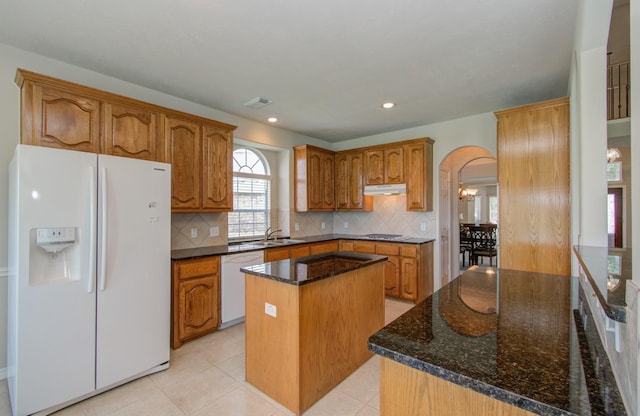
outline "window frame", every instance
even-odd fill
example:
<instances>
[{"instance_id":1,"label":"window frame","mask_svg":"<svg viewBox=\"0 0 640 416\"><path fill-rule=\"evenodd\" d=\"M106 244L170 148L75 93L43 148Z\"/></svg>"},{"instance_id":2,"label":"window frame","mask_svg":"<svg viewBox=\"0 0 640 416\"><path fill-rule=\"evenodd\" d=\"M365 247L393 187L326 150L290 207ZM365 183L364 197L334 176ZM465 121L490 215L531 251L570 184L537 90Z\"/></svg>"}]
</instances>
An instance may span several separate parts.
<instances>
[{"instance_id":1,"label":"window frame","mask_svg":"<svg viewBox=\"0 0 640 416\"><path fill-rule=\"evenodd\" d=\"M272 185L272 177L270 174L270 166L267 159L261 152L254 148L242 146L234 148L232 157L233 161L232 173L233 177L233 210L229 212L227 222L228 228L227 237L230 242L236 242L256 240L262 236L271 223ZM265 181L265 206L258 209L239 209L237 206L238 197L235 195L238 193L237 178L245 178L250 180ZM236 152L239 150L253 153L257 158L264 170L265 174L249 173L245 171L236 170L236 166L240 165L240 169L248 165L241 165L236 158ZM252 222L252 234L242 233L239 227L241 223L241 213L253 213L264 214L263 230L262 227L256 227L257 222ZM232 228L238 228L237 232L232 233ZM232 225L231 221L237 219ZM253 164L252 167L257 165Z\"/></svg>"}]
</instances>

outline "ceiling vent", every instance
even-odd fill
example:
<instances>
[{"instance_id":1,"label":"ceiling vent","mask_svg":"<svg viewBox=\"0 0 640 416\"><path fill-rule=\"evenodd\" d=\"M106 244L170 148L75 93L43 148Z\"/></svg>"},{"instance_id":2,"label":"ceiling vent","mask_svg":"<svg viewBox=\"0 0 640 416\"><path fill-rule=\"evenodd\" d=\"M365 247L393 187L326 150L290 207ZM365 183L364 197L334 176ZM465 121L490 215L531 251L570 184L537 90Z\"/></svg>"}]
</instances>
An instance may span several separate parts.
<instances>
[{"instance_id":1,"label":"ceiling vent","mask_svg":"<svg viewBox=\"0 0 640 416\"><path fill-rule=\"evenodd\" d=\"M272 101L268 99L260 97L256 97L256 98L250 100L245 103L244 102L244 106L255 109L258 109L263 107L271 103Z\"/></svg>"}]
</instances>

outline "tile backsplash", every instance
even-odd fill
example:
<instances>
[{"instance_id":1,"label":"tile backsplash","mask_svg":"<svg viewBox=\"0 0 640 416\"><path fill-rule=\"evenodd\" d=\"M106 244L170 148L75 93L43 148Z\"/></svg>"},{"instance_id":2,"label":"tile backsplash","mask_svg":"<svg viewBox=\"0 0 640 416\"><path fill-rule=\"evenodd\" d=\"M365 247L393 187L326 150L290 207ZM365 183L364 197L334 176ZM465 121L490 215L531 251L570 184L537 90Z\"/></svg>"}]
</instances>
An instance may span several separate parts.
<instances>
[{"instance_id":1,"label":"tile backsplash","mask_svg":"<svg viewBox=\"0 0 640 416\"><path fill-rule=\"evenodd\" d=\"M282 229L281 236L300 237L334 233L347 234L361 234L376 233L399 234L415 237L436 238L434 212L406 212L406 198L403 194L395 196L374 196L374 211L368 212L317 212L303 213L287 210L278 210L272 221L274 229ZM171 249L191 248L227 244L227 213L172 213L172 222ZM210 237L210 227L218 227L218 236ZM196 237L191 236L192 229L196 229Z\"/></svg>"},{"instance_id":2,"label":"tile backsplash","mask_svg":"<svg viewBox=\"0 0 640 416\"><path fill-rule=\"evenodd\" d=\"M171 249L182 249L227 244L227 236L228 230L226 213L173 213L171 216ZM217 227L218 236L210 237L210 227ZM195 228L196 236L192 237L191 231Z\"/></svg>"}]
</instances>

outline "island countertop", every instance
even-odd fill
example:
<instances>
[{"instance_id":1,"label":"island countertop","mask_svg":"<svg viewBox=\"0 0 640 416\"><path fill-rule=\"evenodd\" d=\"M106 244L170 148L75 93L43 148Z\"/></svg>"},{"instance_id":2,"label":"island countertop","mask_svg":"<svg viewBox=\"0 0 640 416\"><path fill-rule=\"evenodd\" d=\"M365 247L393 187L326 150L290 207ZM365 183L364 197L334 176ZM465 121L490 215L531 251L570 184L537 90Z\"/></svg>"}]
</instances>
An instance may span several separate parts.
<instances>
[{"instance_id":1,"label":"island countertop","mask_svg":"<svg viewBox=\"0 0 640 416\"><path fill-rule=\"evenodd\" d=\"M569 277L475 266L369 338L369 349L380 356L500 401L537 414L556 415L626 414L608 359L589 332L594 330L593 325L583 325L580 313L576 310L578 303L577 279ZM600 354L592 353L597 348Z\"/></svg>"},{"instance_id":2,"label":"island countertop","mask_svg":"<svg viewBox=\"0 0 640 416\"><path fill-rule=\"evenodd\" d=\"M244 273L262 277L293 285L302 285L341 274L377 263L385 261L388 257L377 255L338 251L265 263L244 267L239 269Z\"/></svg>"}]
</instances>

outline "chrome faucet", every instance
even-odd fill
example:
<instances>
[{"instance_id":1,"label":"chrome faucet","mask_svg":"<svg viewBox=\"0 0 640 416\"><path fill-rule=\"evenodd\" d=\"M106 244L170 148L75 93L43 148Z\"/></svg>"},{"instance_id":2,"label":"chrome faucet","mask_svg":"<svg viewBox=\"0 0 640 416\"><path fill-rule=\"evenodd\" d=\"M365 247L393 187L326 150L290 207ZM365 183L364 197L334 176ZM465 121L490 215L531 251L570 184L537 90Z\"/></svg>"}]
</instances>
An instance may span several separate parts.
<instances>
[{"instance_id":1,"label":"chrome faucet","mask_svg":"<svg viewBox=\"0 0 640 416\"><path fill-rule=\"evenodd\" d=\"M268 227L266 231L265 232L264 236L265 241L269 240L273 235L277 233L282 231L282 229L278 229L273 231L271 231L272 227Z\"/></svg>"}]
</instances>

